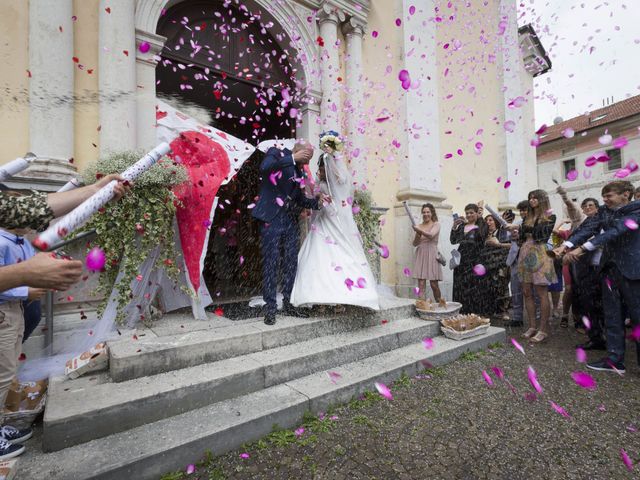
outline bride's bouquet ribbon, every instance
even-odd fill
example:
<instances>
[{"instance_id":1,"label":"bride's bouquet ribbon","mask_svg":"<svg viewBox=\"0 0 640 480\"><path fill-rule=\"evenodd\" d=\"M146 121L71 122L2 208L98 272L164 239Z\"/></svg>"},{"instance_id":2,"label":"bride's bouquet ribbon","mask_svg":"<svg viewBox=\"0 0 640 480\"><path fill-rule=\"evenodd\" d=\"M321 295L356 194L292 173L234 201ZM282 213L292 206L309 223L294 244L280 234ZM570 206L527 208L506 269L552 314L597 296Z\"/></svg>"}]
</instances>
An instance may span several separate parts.
<instances>
[{"instance_id":1,"label":"bride's bouquet ribbon","mask_svg":"<svg viewBox=\"0 0 640 480\"><path fill-rule=\"evenodd\" d=\"M89 219L95 213L113 198L114 194L114 187L118 181L114 180L90 197L60 220L59 222L49 228L34 240L33 245L40 250L45 251L60 242L64 237L85 224ZM163 142L149 152L137 162L122 173L122 177L127 181L132 182L141 174L147 170L157 162L160 158L168 153L170 148L168 143Z\"/></svg>"},{"instance_id":2,"label":"bride's bouquet ribbon","mask_svg":"<svg viewBox=\"0 0 640 480\"><path fill-rule=\"evenodd\" d=\"M19 157L12 161L0 167L0 182L4 181L29 167L29 165L38 157L34 154L29 152L23 157Z\"/></svg>"}]
</instances>

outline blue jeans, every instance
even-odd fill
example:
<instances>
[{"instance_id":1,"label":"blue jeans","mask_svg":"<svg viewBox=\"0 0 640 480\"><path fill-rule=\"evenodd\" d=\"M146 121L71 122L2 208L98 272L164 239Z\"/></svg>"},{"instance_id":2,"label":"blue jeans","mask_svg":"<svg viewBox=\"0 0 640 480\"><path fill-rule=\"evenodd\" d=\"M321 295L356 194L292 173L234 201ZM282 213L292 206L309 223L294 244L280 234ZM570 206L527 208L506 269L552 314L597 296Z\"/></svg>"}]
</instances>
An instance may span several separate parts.
<instances>
[{"instance_id":1,"label":"blue jeans","mask_svg":"<svg viewBox=\"0 0 640 480\"><path fill-rule=\"evenodd\" d=\"M604 269L602 284L603 307L605 320L607 349L610 359L614 362L624 362L625 352L625 313L629 316L633 326L640 324L640 280L632 280L623 276L617 266L613 265ZM640 347L636 341L636 349ZM640 362L640 352L638 356Z\"/></svg>"},{"instance_id":2,"label":"blue jeans","mask_svg":"<svg viewBox=\"0 0 640 480\"><path fill-rule=\"evenodd\" d=\"M282 291L285 304L289 302L297 270L297 261L299 245L299 229L297 223L284 212L280 212L270 224L263 223L260 228L261 238L261 247L263 266L263 299L266 304L265 311L266 315L275 314L277 310L276 298L277 290L277 282L281 261L283 270Z\"/></svg>"},{"instance_id":3,"label":"blue jeans","mask_svg":"<svg viewBox=\"0 0 640 480\"><path fill-rule=\"evenodd\" d=\"M511 288L512 308L511 321L516 322L523 322L524 302L522 284L518 275L517 268L517 264L511 266L511 277L510 275ZM536 321L540 320L540 299L534 289L534 296L536 307Z\"/></svg>"}]
</instances>

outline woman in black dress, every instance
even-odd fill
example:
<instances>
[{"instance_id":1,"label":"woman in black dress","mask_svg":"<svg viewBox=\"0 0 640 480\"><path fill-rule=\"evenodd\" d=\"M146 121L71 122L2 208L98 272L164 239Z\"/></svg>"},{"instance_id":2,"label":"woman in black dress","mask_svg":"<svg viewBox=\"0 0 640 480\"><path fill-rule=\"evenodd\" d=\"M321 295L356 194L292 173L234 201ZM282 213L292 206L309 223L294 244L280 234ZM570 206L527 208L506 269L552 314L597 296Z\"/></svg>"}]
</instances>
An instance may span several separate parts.
<instances>
[{"instance_id":1,"label":"woman in black dress","mask_svg":"<svg viewBox=\"0 0 640 480\"><path fill-rule=\"evenodd\" d=\"M492 301L493 310L492 314L500 314L505 321L509 320L508 310L509 298L509 285L510 277L509 268L506 264L506 259L511 245L510 241L504 242L500 241L501 231L498 227L498 223L492 215L487 215L484 219L487 226L487 237L482 255L482 262L487 272L485 276Z\"/></svg>"},{"instance_id":2,"label":"woman in black dress","mask_svg":"<svg viewBox=\"0 0 640 480\"><path fill-rule=\"evenodd\" d=\"M460 265L454 269L453 300L462 304L461 313L474 313L480 315L490 314L490 305L491 301L487 289L487 283L484 277L484 268L481 264L481 255L487 235L487 227L479 213L479 207L474 204L470 204L465 207L465 219L459 218L455 220L450 235L451 244L459 244L458 251L461 256Z\"/></svg>"}]
</instances>

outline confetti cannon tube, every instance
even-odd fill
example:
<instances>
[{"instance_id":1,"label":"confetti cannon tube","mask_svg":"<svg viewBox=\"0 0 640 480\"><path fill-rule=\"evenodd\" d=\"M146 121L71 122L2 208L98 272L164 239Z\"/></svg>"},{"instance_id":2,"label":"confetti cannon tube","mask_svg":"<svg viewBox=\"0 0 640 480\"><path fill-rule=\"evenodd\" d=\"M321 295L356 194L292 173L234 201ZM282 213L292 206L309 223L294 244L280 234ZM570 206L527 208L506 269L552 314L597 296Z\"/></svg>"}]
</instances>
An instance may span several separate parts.
<instances>
[{"instance_id":1,"label":"confetti cannon tube","mask_svg":"<svg viewBox=\"0 0 640 480\"><path fill-rule=\"evenodd\" d=\"M82 182L77 178L74 177L69 181L62 187L57 191L59 193L68 191L73 190L82 186Z\"/></svg>"},{"instance_id":2,"label":"confetti cannon tube","mask_svg":"<svg viewBox=\"0 0 640 480\"><path fill-rule=\"evenodd\" d=\"M411 212L407 201L403 201L403 206L410 220L413 227L414 227L418 224L417 223Z\"/></svg>"},{"instance_id":3,"label":"confetti cannon tube","mask_svg":"<svg viewBox=\"0 0 640 480\"><path fill-rule=\"evenodd\" d=\"M60 242L64 237L83 225L89 220L89 218L113 198L113 189L116 183L115 180L111 182L70 212L57 223L49 228L34 240L33 245L41 251L47 251L54 245ZM151 167L163 156L169 152L170 146L165 142L163 142L126 170L121 176L128 181L133 181L141 174Z\"/></svg>"},{"instance_id":4,"label":"confetti cannon tube","mask_svg":"<svg viewBox=\"0 0 640 480\"><path fill-rule=\"evenodd\" d=\"M508 224L507 221L494 210L492 209L490 205L488 205L488 204L484 206L494 218L496 221L500 223L500 225L504 227Z\"/></svg>"},{"instance_id":5,"label":"confetti cannon tube","mask_svg":"<svg viewBox=\"0 0 640 480\"><path fill-rule=\"evenodd\" d=\"M28 151L24 157L20 157L0 167L0 182L6 180L29 167L29 165L38 157L34 154Z\"/></svg>"}]
</instances>

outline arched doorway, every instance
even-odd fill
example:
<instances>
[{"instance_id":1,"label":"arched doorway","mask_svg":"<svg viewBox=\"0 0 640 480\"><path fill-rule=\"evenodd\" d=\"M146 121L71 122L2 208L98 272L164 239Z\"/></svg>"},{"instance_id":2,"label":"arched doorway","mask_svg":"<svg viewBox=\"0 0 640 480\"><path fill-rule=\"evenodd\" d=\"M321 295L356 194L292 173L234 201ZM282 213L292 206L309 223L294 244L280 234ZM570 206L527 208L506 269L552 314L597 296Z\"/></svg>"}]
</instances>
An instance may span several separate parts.
<instances>
[{"instance_id":1,"label":"arched doorway","mask_svg":"<svg viewBox=\"0 0 640 480\"><path fill-rule=\"evenodd\" d=\"M158 22L157 33L167 38L156 69L156 92L163 98L171 97L179 103L195 106L209 117L206 123L255 145L265 139L296 137L295 120L289 117L289 109L282 106L283 89L295 99L295 70L288 61L289 56L261 24L259 13L255 14L236 2L194 0L179 3L167 10ZM213 223L205 262L204 277L212 296L222 301L240 300L261 291L261 261L258 224L251 216L250 207L259 191L259 165L262 155L257 151L243 166L233 181L220 189L218 206Z\"/></svg>"}]
</instances>

